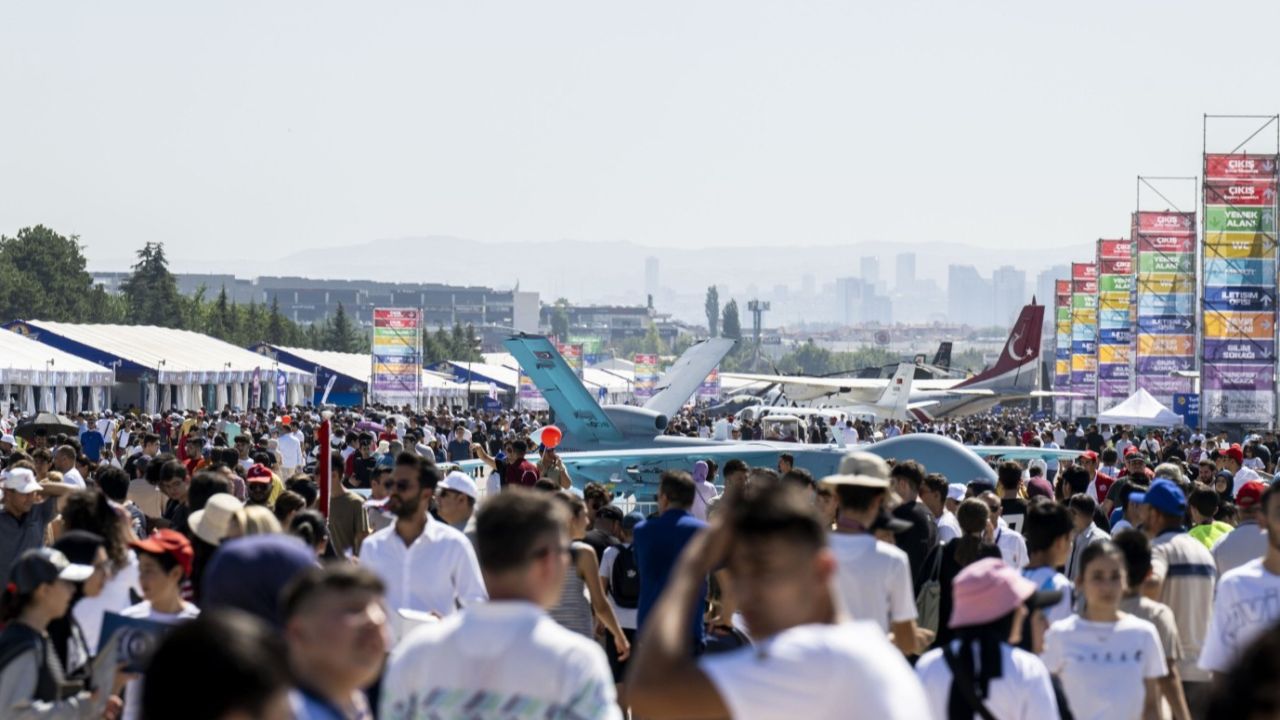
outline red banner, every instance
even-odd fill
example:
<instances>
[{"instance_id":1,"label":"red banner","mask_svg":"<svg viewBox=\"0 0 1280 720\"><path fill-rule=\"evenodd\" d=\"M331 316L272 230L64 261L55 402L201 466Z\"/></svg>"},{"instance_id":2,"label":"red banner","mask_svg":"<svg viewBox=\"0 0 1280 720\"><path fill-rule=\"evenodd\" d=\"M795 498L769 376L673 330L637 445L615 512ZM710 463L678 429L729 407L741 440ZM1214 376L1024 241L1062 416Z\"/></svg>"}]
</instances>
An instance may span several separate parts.
<instances>
[{"instance_id":1,"label":"red banner","mask_svg":"<svg viewBox=\"0 0 1280 720\"><path fill-rule=\"evenodd\" d=\"M1092 279L1096 279L1098 274L1096 264L1092 263L1072 263L1072 277L1073 281L1078 281Z\"/></svg>"},{"instance_id":2,"label":"red banner","mask_svg":"<svg viewBox=\"0 0 1280 720\"><path fill-rule=\"evenodd\" d=\"M330 432L330 421L326 419L321 422L316 434L316 441L319 450L317 460L316 474L319 487L319 493L318 506L325 517L329 517L331 496L331 455Z\"/></svg>"},{"instance_id":3,"label":"red banner","mask_svg":"<svg viewBox=\"0 0 1280 720\"><path fill-rule=\"evenodd\" d=\"M1071 281L1069 280L1063 280L1055 280L1055 294L1058 296L1069 296L1072 290Z\"/></svg>"},{"instance_id":4,"label":"red banner","mask_svg":"<svg viewBox=\"0 0 1280 720\"><path fill-rule=\"evenodd\" d=\"M1131 259L1125 258L1123 259L1104 259L1100 260L1100 274L1105 275L1130 275L1133 271L1133 263Z\"/></svg>"},{"instance_id":5,"label":"red banner","mask_svg":"<svg viewBox=\"0 0 1280 720\"><path fill-rule=\"evenodd\" d=\"M1275 183L1270 180L1207 180L1204 185L1206 205L1224 204L1234 206L1272 206L1276 199Z\"/></svg>"},{"instance_id":6,"label":"red banner","mask_svg":"<svg viewBox=\"0 0 1280 720\"><path fill-rule=\"evenodd\" d=\"M1210 154L1205 156L1205 177L1210 179L1259 178L1271 177L1276 174L1275 159L1271 156L1250 156L1238 154L1225 155L1219 154Z\"/></svg>"},{"instance_id":7,"label":"red banner","mask_svg":"<svg viewBox=\"0 0 1280 720\"><path fill-rule=\"evenodd\" d=\"M1127 240L1099 240L1099 258L1103 260L1129 260L1132 256L1132 242ZM1101 274L1107 274L1107 271L1103 270Z\"/></svg>"},{"instance_id":8,"label":"red banner","mask_svg":"<svg viewBox=\"0 0 1280 720\"><path fill-rule=\"evenodd\" d=\"M1193 214L1189 213L1165 212L1152 212L1145 211L1137 213L1138 219L1138 233L1143 234L1160 234L1167 235L1194 234L1194 227Z\"/></svg>"}]
</instances>

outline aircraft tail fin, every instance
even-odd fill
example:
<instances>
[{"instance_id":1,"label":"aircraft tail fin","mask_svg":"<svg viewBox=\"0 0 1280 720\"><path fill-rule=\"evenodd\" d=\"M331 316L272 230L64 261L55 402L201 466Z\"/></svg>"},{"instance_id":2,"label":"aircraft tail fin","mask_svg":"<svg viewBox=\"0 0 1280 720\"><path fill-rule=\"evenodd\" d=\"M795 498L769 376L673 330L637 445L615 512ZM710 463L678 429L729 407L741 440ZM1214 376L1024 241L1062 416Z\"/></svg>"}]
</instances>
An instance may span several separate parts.
<instances>
[{"instance_id":1,"label":"aircraft tail fin","mask_svg":"<svg viewBox=\"0 0 1280 720\"><path fill-rule=\"evenodd\" d=\"M517 361L523 371L537 387L555 414L555 421L574 444L595 441L616 441L622 439L622 434L605 413L591 393L569 366L547 337L521 334L504 340L504 345Z\"/></svg>"},{"instance_id":2,"label":"aircraft tail fin","mask_svg":"<svg viewBox=\"0 0 1280 720\"><path fill-rule=\"evenodd\" d=\"M681 408L733 347L736 341L725 338L712 338L695 344L684 352L659 380L655 388L655 393L642 407L670 417L677 416Z\"/></svg>"},{"instance_id":3,"label":"aircraft tail fin","mask_svg":"<svg viewBox=\"0 0 1280 720\"><path fill-rule=\"evenodd\" d=\"M876 401L878 407L893 410L892 417L902 417L906 411L908 406L915 371L915 365L911 363L900 363L894 375Z\"/></svg>"},{"instance_id":4,"label":"aircraft tail fin","mask_svg":"<svg viewBox=\"0 0 1280 720\"><path fill-rule=\"evenodd\" d=\"M1045 307L1033 303L1023 307L995 364L981 373L965 380L955 387L973 387L999 389L1029 389L1035 386L1038 369L1042 329Z\"/></svg>"},{"instance_id":5,"label":"aircraft tail fin","mask_svg":"<svg viewBox=\"0 0 1280 720\"><path fill-rule=\"evenodd\" d=\"M946 371L950 370L952 349L952 341L942 341L933 359L932 365L937 368Z\"/></svg>"}]
</instances>

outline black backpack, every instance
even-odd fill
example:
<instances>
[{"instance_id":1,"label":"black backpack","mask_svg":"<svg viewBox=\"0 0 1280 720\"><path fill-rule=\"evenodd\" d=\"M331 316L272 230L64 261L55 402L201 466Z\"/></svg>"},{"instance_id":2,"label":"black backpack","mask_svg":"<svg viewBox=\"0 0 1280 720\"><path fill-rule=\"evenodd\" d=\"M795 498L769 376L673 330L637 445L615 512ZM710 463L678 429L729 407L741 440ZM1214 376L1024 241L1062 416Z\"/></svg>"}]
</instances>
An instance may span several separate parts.
<instances>
[{"instance_id":1,"label":"black backpack","mask_svg":"<svg viewBox=\"0 0 1280 720\"><path fill-rule=\"evenodd\" d=\"M631 546L619 546L613 564L610 579L610 592L616 605L621 608L632 609L637 608L640 594L640 580L638 570L636 566L634 552Z\"/></svg>"}]
</instances>

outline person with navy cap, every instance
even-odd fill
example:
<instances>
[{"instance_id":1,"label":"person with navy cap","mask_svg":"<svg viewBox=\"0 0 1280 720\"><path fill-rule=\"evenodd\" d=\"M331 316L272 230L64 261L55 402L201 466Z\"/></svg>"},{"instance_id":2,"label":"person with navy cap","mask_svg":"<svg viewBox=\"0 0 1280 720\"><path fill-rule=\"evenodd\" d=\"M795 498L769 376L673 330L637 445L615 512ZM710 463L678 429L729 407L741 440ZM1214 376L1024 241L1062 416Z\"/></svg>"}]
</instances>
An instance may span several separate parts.
<instances>
[{"instance_id":1,"label":"person with navy cap","mask_svg":"<svg viewBox=\"0 0 1280 720\"><path fill-rule=\"evenodd\" d=\"M1152 568L1144 593L1168 606L1173 611L1182 650L1178 666L1188 704L1194 718L1203 716L1209 693L1209 673L1198 667L1198 660L1206 639L1212 609L1217 571L1213 556L1203 544L1191 537L1185 524L1187 505L1186 496L1178 485L1168 479L1156 479L1142 498L1149 511L1142 529L1152 540Z\"/></svg>"}]
</instances>

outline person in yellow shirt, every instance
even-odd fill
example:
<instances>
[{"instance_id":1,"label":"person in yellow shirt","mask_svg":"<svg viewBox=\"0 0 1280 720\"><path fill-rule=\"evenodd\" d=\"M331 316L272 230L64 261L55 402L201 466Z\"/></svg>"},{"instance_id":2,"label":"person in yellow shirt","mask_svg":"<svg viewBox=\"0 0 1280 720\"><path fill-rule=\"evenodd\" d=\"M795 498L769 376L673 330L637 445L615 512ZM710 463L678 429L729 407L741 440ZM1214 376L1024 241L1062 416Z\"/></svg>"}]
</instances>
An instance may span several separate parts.
<instances>
[{"instance_id":1,"label":"person in yellow shirt","mask_svg":"<svg viewBox=\"0 0 1280 720\"><path fill-rule=\"evenodd\" d=\"M1189 530L1188 534L1211 550L1218 540L1234 529L1231 524L1215 519L1220 505L1219 495L1216 491L1206 486L1200 486L1191 492L1188 503L1194 526Z\"/></svg>"}]
</instances>

